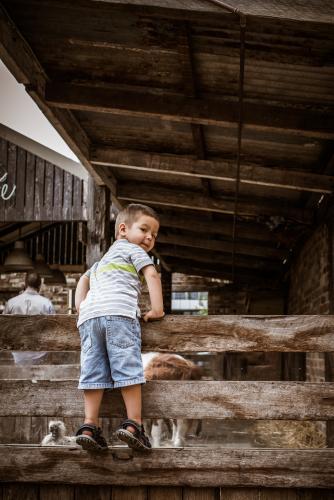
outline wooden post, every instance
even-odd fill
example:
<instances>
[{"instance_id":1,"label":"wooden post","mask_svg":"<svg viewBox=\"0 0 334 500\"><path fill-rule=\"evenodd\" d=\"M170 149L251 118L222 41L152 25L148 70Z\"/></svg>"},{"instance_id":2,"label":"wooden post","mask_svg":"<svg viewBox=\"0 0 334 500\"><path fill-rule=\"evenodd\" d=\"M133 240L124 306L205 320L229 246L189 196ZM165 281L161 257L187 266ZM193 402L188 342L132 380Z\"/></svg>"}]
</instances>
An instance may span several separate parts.
<instances>
[{"instance_id":1,"label":"wooden post","mask_svg":"<svg viewBox=\"0 0 334 500\"><path fill-rule=\"evenodd\" d=\"M88 182L87 209L88 220L87 227L87 266L91 267L95 262L100 260L102 256L107 250L111 244L110 223L110 190L105 186L97 186L91 176Z\"/></svg>"},{"instance_id":2,"label":"wooden post","mask_svg":"<svg viewBox=\"0 0 334 500\"><path fill-rule=\"evenodd\" d=\"M164 304L164 308L165 314L171 314L172 291L172 273L169 272L164 269L162 265L161 266L161 277L163 296Z\"/></svg>"},{"instance_id":3,"label":"wooden post","mask_svg":"<svg viewBox=\"0 0 334 500\"><path fill-rule=\"evenodd\" d=\"M329 211L328 224L328 251L329 285L329 309L328 314L333 314L334 310L334 264L334 235L333 212L334 212L333 208ZM325 381L330 382L334 381L334 352L326 352L325 355ZM334 421L328 421L326 424L326 438L328 447L334 447Z\"/></svg>"}]
</instances>

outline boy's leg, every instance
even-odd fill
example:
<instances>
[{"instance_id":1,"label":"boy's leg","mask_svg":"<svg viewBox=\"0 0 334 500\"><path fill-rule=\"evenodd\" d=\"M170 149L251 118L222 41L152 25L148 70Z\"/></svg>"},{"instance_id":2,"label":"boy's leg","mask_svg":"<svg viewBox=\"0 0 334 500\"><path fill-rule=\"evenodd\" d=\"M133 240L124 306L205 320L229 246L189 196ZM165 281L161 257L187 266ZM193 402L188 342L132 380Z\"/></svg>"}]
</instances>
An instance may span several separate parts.
<instances>
[{"instance_id":1,"label":"boy's leg","mask_svg":"<svg viewBox=\"0 0 334 500\"><path fill-rule=\"evenodd\" d=\"M104 389L85 389L84 392L85 419L84 423L96 425L98 428L98 422L100 406L101 404L104 392ZM91 435L92 433L89 431L84 431L83 434Z\"/></svg>"},{"instance_id":2,"label":"boy's leg","mask_svg":"<svg viewBox=\"0 0 334 500\"><path fill-rule=\"evenodd\" d=\"M123 387L121 389L122 396L125 404L128 418L134 420L139 424L143 423L142 422L141 413L142 415L142 407L141 388L141 384L134 385ZM135 430L131 425L127 428L130 432L134 432Z\"/></svg>"}]
</instances>

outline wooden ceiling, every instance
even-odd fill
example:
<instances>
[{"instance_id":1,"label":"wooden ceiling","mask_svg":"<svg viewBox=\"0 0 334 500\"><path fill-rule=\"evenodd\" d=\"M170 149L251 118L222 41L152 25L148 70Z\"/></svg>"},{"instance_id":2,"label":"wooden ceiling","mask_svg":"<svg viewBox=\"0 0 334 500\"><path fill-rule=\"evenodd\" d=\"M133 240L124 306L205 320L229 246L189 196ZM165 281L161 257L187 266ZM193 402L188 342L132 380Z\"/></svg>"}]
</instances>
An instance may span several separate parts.
<instances>
[{"instance_id":1,"label":"wooden ceiling","mask_svg":"<svg viewBox=\"0 0 334 500\"><path fill-rule=\"evenodd\" d=\"M293 250L319 221L319 207L332 196L334 185L334 7L326 0L310 1L301 6L292 1L231 0L226 2L247 15L242 17L221 6L220 0L134 0L130 1L2 0L0 50L2 59L60 132L98 183L109 187L116 207L131 202L144 202L156 208L163 222L156 248L168 267L179 272L198 273L246 282L279 283L286 272ZM241 58L245 79L240 87L241 31L245 36L245 51Z\"/></svg>"}]
</instances>

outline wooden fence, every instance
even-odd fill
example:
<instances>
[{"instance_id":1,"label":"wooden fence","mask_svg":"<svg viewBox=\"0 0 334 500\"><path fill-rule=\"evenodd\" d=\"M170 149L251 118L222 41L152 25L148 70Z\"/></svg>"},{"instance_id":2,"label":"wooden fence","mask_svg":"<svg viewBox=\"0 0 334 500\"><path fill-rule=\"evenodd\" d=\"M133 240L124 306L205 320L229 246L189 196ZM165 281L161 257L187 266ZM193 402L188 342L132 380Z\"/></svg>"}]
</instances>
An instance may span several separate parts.
<instances>
[{"instance_id":1,"label":"wooden fence","mask_svg":"<svg viewBox=\"0 0 334 500\"><path fill-rule=\"evenodd\" d=\"M0 448L0 498L62 498L154 499L233 499L334 498L334 449L226 448L221 446L154 449L151 453L143 454L118 446L112 446L104 456L69 447L41 447L37 445L3 444ZM331 420L334 415L334 383L328 382L317 383L272 381L152 381L143 386L143 416L150 419L159 417L220 419ZM257 352L334 352L334 316L214 316L202 317L168 316L161 322L143 324L143 351L163 351L184 353L205 352ZM72 366L66 375L58 366L51 380L26 379L28 371L23 367L16 371L8 366L6 378L0 381L0 415L4 432L6 418L42 417L83 418L83 398L73 377L76 368ZM0 316L0 350L77 351L80 347L74 316ZM121 417L125 415L120 394L118 390L105 393L101 411L101 417Z\"/></svg>"}]
</instances>

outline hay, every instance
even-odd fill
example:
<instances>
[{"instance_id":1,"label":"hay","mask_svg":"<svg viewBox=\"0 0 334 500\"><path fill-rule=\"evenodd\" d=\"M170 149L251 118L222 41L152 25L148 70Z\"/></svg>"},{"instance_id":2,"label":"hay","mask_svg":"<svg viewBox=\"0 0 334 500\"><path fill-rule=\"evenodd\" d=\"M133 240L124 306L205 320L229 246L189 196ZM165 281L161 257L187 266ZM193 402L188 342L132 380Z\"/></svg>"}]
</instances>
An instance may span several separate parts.
<instances>
[{"instance_id":1,"label":"hay","mask_svg":"<svg viewBox=\"0 0 334 500\"><path fill-rule=\"evenodd\" d=\"M251 431L255 444L265 447L290 448L326 448L326 433L321 431L317 422L301 421L259 421L254 423L253 429Z\"/></svg>"}]
</instances>

